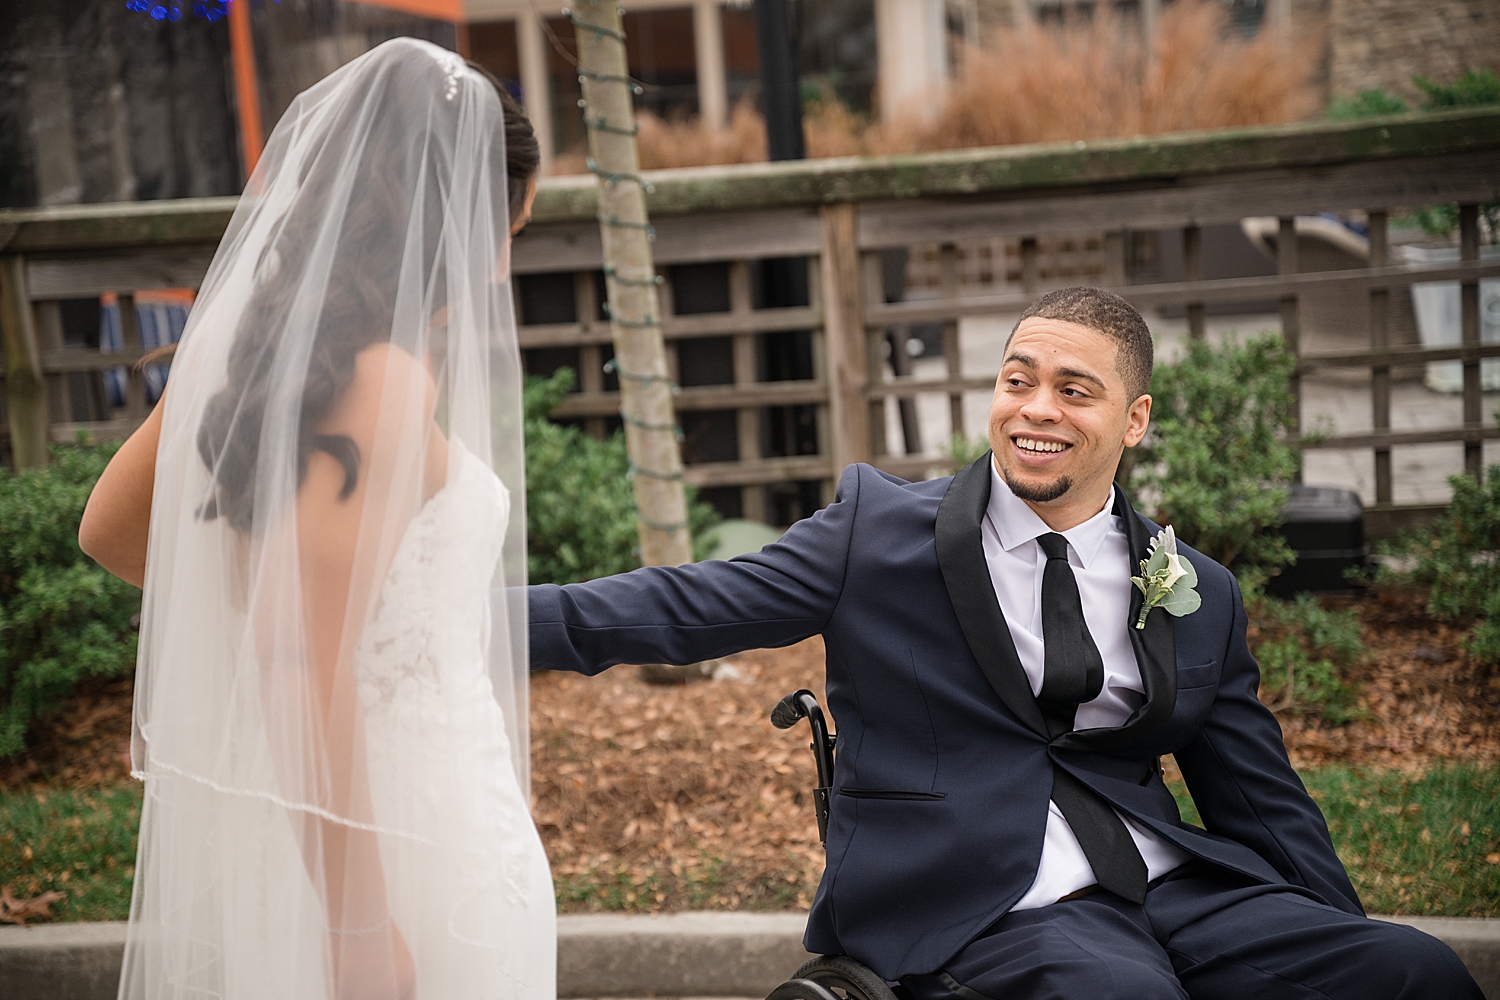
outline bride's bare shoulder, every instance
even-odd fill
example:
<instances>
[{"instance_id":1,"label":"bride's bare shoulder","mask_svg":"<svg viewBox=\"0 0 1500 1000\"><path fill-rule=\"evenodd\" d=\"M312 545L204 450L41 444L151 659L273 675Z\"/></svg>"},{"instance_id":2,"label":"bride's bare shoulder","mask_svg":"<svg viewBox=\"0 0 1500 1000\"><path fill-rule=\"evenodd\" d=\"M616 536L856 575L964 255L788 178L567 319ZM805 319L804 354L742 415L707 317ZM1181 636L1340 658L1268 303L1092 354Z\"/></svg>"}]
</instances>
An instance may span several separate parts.
<instances>
[{"instance_id":1,"label":"bride's bare shoulder","mask_svg":"<svg viewBox=\"0 0 1500 1000\"><path fill-rule=\"evenodd\" d=\"M318 434L349 437L358 446L364 465L373 450L380 446L376 438L409 435L412 421L430 422L436 406L437 387L429 366L422 360L398 346L383 342L365 348L354 357L351 380L318 428Z\"/></svg>"},{"instance_id":2,"label":"bride's bare shoulder","mask_svg":"<svg viewBox=\"0 0 1500 1000\"><path fill-rule=\"evenodd\" d=\"M347 469L333 453L323 448L310 454L307 476L302 489L304 510L308 503L340 508L345 500L357 499L371 486L380 491L390 490L392 482L369 483L372 475L412 480L411 474L396 467L405 464L397 453L403 440L410 442L413 431L426 430L428 447L423 450L423 482L441 484L446 470L446 449L431 446L441 439L433 420L438 390L428 363L400 347L384 342L366 347L355 356L350 382L316 430L319 435L353 441L358 471L353 491L345 491ZM372 458L384 450L389 460L372 463ZM423 488L424 495L437 487Z\"/></svg>"},{"instance_id":3,"label":"bride's bare shoulder","mask_svg":"<svg viewBox=\"0 0 1500 1000\"><path fill-rule=\"evenodd\" d=\"M437 387L428 364L400 347L384 341L365 348L355 356L351 381L329 415L327 433L346 433L362 444L368 439L371 443L382 427L391 427L393 423L388 417L393 413L421 414L424 419L430 419L436 403Z\"/></svg>"}]
</instances>

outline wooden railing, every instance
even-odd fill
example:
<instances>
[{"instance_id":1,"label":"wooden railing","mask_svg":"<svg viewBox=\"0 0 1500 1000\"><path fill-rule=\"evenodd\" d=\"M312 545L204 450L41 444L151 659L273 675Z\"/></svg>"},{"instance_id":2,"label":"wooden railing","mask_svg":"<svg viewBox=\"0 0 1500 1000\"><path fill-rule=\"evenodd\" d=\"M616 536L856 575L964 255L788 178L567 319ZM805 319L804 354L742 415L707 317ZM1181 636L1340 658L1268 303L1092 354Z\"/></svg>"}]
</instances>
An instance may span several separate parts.
<instances>
[{"instance_id":1,"label":"wooden railing","mask_svg":"<svg viewBox=\"0 0 1500 1000\"><path fill-rule=\"evenodd\" d=\"M1104 282L1141 307L1185 306L1191 331L1201 333L1208 304L1260 300L1279 301L1283 335L1300 357L1298 375L1333 368L1370 370L1372 431L1308 440L1307 447L1372 450L1376 471L1371 533L1384 533L1418 510L1393 504L1392 446L1461 441L1468 470L1479 472L1482 441L1500 437L1482 413L1479 361L1500 355L1500 347L1479 342L1478 281L1500 274L1500 262L1480 262L1476 204L1500 200L1500 113L1493 109L1099 142L665 171L653 174L650 200L670 365L683 374L676 402L689 436L711 423L717 450L688 466L687 479L750 518L784 521L808 509L771 510L766 487L803 483L804 507L831 499L831 484L850 461L870 461L901 476L918 477L942 463L941 456L900 454L885 441L887 398L946 395L954 431L964 432L962 393L991 389L994 372L965 372L959 363L958 320L1020 311L1041 287L1035 264L1039 235L1104 233ZM46 442L70 439L80 428L102 437L126 433L146 412L139 376L132 375L126 405L101 421L80 422L58 407L59 379L129 363L140 355L129 296L138 290L197 286L233 208L232 198L0 212L0 312L11 461L23 466L44 463ZM531 225L513 253L521 315L520 344L539 371L561 358L579 369L580 387L554 413L602 434L619 406L605 367L611 332L598 307L601 254L591 176L543 181ZM1441 360L1460 360L1464 371L1462 424L1418 431L1391 431L1391 370ZM1277 273L1266 277L1201 280L1199 226L1254 216L1279 218ZM1463 341L1451 349L1391 345L1388 318L1393 297L1415 282L1460 281ZM1385 227L1391 210L1441 203L1460 205L1461 260L1443 265L1391 264ZM1307 273L1298 268L1295 216L1353 209L1369 213L1369 266ZM1301 343L1300 298L1333 290L1355 291L1368 302L1368 349L1312 352ZM64 349L57 334L56 301L118 292L126 350L113 354ZM1018 290L966 292L949 263L967 240L1019 237L1023 280ZM882 294L881 253L893 249L936 245L942 277L939 297L886 303ZM1126 233L1181 228L1187 281L1126 284ZM937 380L895 374L883 357L885 329L915 323L942 324L946 373ZM771 266L785 279L806 266L806 299L770 305L756 301L757 275ZM798 364L775 364L771 342L800 344ZM527 302L541 302L545 316L528 315Z\"/></svg>"}]
</instances>

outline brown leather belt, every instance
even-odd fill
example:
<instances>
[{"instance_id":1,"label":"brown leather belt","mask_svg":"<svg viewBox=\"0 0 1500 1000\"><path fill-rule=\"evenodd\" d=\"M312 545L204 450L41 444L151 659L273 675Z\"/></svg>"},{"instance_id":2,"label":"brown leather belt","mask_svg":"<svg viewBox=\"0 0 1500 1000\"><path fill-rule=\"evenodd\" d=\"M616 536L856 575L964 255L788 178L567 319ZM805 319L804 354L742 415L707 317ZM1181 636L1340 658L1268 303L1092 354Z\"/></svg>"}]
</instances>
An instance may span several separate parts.
<instances>
[{"instance_id":1,"label":"brown leather belt","mask_svg":"<svg viewBox=\"0 0 1500 1000\"><path fill-rule=\"evenodd\" d=\"M1096 883L1077 890L1059 898L1056 902L1062 903L1079 899L1089 896L1099 890L1099 885Z\"/></svg>"}]
</instances>

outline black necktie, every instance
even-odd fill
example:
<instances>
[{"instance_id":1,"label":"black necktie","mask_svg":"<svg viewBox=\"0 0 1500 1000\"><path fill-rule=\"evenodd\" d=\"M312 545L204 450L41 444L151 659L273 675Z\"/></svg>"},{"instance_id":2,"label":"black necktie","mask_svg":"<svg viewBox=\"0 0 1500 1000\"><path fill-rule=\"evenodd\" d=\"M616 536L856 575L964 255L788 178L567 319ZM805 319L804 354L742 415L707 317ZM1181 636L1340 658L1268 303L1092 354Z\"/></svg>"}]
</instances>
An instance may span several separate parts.
<instances>
[{"instance_id":1,"label":"black necktie","mask_svg":"<svg viewBox=\"0 0 1500 1000\"><path fill-rule=\"evenodd\" d=\"M1075 577L1067 557L1068 542L1062 534L1048 533L1036 539L1047 558L1043 576L1041 599L1044 651L1044 676L1038 700L1047 716L1056 716L1063 733L1072 729L1077 705L1095 699L1102 690L1104 675L1102 658L1088 630Z\"/></svg>"},{"instance_id":2,"label":"black necktie","mask_svg":"<svg viewBox=\"0 0 1500 1000\"><path fill-rule=\"evenodd\" d=\"M1104 677L1103 660L1088 630L1074 573L1067 559L1067 541L1061 534L1049 533L1036 538L1046 557L1041 596L1044 651L1044 674L1038 701L1053 739L1072 730L1078 705L1096 698L1102 689ZM1054 765L1054 784L1051 796L1071 828L1093 870L1100 887L1137 904L1144 902L1148 869L1123 822L1108 804L1065 770Z\"/></svg>"}]
</instances>

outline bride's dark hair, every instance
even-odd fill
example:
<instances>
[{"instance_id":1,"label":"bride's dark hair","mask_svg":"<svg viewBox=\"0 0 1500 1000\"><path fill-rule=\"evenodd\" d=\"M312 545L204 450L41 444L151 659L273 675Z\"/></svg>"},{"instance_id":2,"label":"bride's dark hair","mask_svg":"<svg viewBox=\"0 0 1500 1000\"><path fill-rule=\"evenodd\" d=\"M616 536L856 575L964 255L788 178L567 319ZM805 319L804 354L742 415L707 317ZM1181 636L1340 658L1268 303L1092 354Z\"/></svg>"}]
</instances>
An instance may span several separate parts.
<instances>
[{"instance_id":1,"label":"bride's dark hair","mask_svg":"<svg viewBox=\"0 0 1500 1000\"><path fill-rule=\"evenodd\" d=\"M385 338L395 306L395 266L400 267L412 206L395 163L368 154L355 193L359 208L344 215L308 363L297 421L297 484L303 483L312 451L323 450L343 464L345 479L340 496L347 497L356 486L360 459L358 445L348 436L319 435L316 430L351 384L358 353ZM253 524L259 446L280 339L278 331L284 330L296 287L304 276L300 267L282 264L276 246L314 245L324 218L302 218L294 204L257 263L252 294L242 315L227 362L226 385L207 402L197 436L198 453L214 477L213 493L199 512L205 520L223 516L232 528L248 534ZM512 221L523 211L526 195L539 167L539 146L524 110L491 74L471 63L467 64L492 84L503 108L505 162L509 211ZM364 146L398 157L421 155L396 139L401 121L370 122ZM425 220L442 220L443 211L431 189L422 210ZM445 282L435 279L433 286L440 291Z\"/></svg>"}]
</instances>

